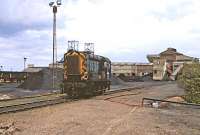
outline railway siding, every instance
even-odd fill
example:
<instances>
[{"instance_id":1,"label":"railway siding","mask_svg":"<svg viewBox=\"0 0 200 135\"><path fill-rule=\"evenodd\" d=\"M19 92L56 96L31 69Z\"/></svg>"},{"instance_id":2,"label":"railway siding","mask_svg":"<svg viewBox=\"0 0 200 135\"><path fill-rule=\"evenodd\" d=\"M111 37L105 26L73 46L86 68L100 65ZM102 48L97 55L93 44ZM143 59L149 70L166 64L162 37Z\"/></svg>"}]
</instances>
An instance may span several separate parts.
<instances>
[{"instance_id":1,"label":"railway siding","mask_svg":"<svg viewBox=\"0 0 200 135\"><path fill-rule=\"evenodd\" d=\"M199 135L200 128L199 120L200 109L186 108L183 106L172 105L168 105L163 108L158 108L140 107L136 105L141 105L141 99L144 97L158 98L165 99L172 96L176 95L180 95L184 94L184 90L179 88L175 83L169 83L161 86L149 87L150 86L137 90L120 92L115 94L105 95L100 96L84 100L79 100L76 102L70 102L70 100L66 100L66 103L54 106L37 109L30 110L12 114L8 114L0 115L1 123L15 123L15 127L20 128L19 134L25 135L44 134L69 134L78 135L93 134L97 135L108 134L114 134L118 135L125 134L129 135L134 134L152 134L157 135L166 134L189 135L187 134Z\"/></svg>"},{"instance_id":2,"label":"railway siding","mask_svg":"<svg viewBox=\"0 0 200 135\"><path fill-rule=\"evenodd\" d=\"M21 98L12 99L2 100L0 102L0 114L5 113L20 111L31 109L33 108L46 106L61 103L73 101L77 101L77 99L73 100L69 99L67 95L66 94L50 93L49 94L39 95L29 96ZM145 88L149 88L155 86L160 86L166 84L166 83L154 83L152 84L136 86L121 86L118 88L112 89L103 94L102 96L116 94L114 93L119 93L123 92L136 90Z\"/></svg>"},{"instance_id":3,"label":"railway siding","mask_svg":"<svg viewBox=\"0 0 200 135\"><path fill-rule=\"evenodd\" d=\"M16 99L0 101L0 114L4 113L20 111L34 108L39 107L50 105L61 103L65 102L66 100L66 95L64 94L46 94L48 95L35 96L31 97L27 97Z\"/></svg>"},{"instance_id":4,"label":"railway siding","mask_svg":"<svg viewBox=\"0 0 200 135\"><path fill-rule=\"evenodd\" d=\"M66 95L64 94L53 94L49 95L44 95L38 96L28 97L16 99L8 100L3 101L5 100L0 101L0 108L5 106L9 106L14 105L23 104L33 102L47 100L49 100L62 97Z\"/></svg>"}]
</instances>

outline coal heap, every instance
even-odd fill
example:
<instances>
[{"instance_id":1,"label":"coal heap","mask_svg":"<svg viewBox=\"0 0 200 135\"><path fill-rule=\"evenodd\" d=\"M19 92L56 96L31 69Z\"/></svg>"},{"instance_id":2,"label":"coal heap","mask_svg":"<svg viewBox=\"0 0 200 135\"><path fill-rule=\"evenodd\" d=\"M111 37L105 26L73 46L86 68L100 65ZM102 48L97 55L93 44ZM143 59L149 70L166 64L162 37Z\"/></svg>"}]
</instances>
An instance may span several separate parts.
<instances>
[{"instance_id":1,"label":"coal heap","mask_svg":"<svg viewBox=\"0 0 200 135\"><path fill-rule=\"evenodd\" d=\"M111 85L123 85L125 82L121 79L120 78L113 75L111 77Z\"/></svg>"},{"instance_id":2,"label":"coal heap","mask_svg":"<svg viewBox=\"0 0 200 135\"><path fill-rule=\"evenodd\" d=\"M26 80L20 85L19 84L19 88L34 90L38 90L40 89L45 90L49 90L53 89L53 83L52 85L53 79L52 68L44 67L46 68L41 68L41 69L35 72L27 72L28 75ZM63 69L59 68L55 69L55 89L60 89L60 85L63 81L63 71L64 73Z\"/></svg>"}]
</instances>

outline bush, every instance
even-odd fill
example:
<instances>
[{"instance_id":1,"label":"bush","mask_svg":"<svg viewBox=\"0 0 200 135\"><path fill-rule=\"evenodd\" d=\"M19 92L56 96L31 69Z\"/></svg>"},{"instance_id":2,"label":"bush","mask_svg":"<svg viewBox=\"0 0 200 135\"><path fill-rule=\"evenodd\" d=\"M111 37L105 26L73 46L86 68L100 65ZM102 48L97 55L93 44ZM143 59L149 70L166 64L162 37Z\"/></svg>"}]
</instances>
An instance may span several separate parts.
<instances>
[{"instance_id":1,"label":"bush","mask_svg":"<svg viewBox=\"0 0 200 135\"><path fill-rule=\"evenodd\" d=\"M200 103L200 64L196 63L192 63L194 64L185 64L181 72L181 73L178 78L178 83L181 87L185 88L186 93L185 97L186 101L193 103Z\"/></svg>"}]
</instances>

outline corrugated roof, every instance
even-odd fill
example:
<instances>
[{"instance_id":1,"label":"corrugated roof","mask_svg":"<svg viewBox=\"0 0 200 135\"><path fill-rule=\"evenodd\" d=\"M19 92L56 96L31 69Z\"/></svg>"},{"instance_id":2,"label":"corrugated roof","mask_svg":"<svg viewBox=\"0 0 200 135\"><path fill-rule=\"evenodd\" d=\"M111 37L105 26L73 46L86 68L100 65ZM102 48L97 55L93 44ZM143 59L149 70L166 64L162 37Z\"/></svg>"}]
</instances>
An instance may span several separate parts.
<instances>
[{"instance_id":1,"label":"corrugated roof","mask_svg":"<svg viewBox=\"0 0 200 135\"><path fill-rule=\"evenodd\" d=\"M122 66L129 65L152 65L152 63L141 63L127 62L112 62L113 67L114 66L119 66L117 65L121 66L120 65Z\"/></svg>"}]
</instances>

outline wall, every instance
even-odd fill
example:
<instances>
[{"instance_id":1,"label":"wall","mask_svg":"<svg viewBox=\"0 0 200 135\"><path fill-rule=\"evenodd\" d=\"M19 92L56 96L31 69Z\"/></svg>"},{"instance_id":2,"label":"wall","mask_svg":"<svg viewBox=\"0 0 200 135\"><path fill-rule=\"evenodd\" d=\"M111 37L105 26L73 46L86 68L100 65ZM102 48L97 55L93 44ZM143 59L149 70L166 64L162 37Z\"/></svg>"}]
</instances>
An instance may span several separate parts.
<instances>
[{"instance_id":1,"label":"wall","mask_svg":"<svg viewBox=\"0 0 200 135\"><path fill-rule=\"evenodd\" d=\"M153 65L148 63L146 64L129 63L122 63L118 62L120 63L112 63L112 74L118 76L121 74L122 76L122 74L126 76L142 76L146 74L149 74L153 72Z\"/></svg>"},{"instance_id":2,"label":"wall","mask_svg":"<svg viewBox=\"0 0 200 135\"><path fill-rule=\"evenodd\" d=\"M162 80L163 79L165 70L164 71L165 65L166 60L164 59L156 58L158 59L154 59L153 62L153 80Z\"/></svg>"}]
</instances>

